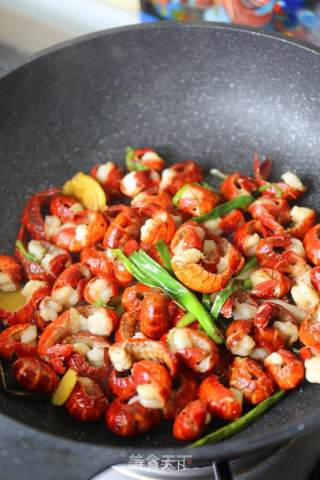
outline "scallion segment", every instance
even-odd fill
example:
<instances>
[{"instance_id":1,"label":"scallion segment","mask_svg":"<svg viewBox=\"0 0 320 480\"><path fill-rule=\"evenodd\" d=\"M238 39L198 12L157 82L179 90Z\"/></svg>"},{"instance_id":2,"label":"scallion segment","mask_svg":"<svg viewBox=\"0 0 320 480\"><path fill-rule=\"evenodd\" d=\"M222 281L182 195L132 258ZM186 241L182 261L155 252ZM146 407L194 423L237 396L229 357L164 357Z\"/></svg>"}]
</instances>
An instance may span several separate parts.
<instances>
[{"instance_id":1,"label":"scallion segment","mask_svg":"<svg viewBox=\"0 0 320 480\"><path fill-rule=\"evenodd\" d=\"M106 305L102 299L98 299L100 300L95 301L93 304L94 307L105 307Z\"/></svg>"},{"instance_id":2,"label":"scallion segment","mask_svg":"<svg viewBox=\"0 0 320 480\"><path fill-rule=\"evenodd\" d=\"M196 319L194 315L192 313L188 312L180 319L176 326L180 328L186 327L187 326L193 323Z\"/></svg>"},{"instance_id":3,"label":"scallion segment","mask_svg":"<svg viewBox=\"0 0 320 480\"><path fill-rule=\"evenodd\" d=\"M280 390L270 397L259 404L247 413L238 419L227 425L199 439L191 444L186 448L192 448L201 446L208 443L216 443L235 434L247 426L251 422L255 420L260 417L263 413L284 396L285 392L286 391Z\"/></svg>"},{"instance_id":4,"label":"scallion segment","mask_svg":"<svg viewBox=\"0 0 320 480\"><path fill-rule=\"evenodd\" d=\"M218 293L212 306L211 310L211 314L215 320L218 318L221 309L224 304L229 297L237 290L242 287L248 289L250 281L252 286L252 283L250 279L245 280L240 284L238 278L239 277L246 272L250 270L255 267L258 263L256 257L253 257L247 261L239 273L235 278L230 280L225 288Z\"/></svg>"},{"instance_id":5,"label":"scallion segment","mask_svg":"<svg viewBox=\"0 0 320 480\"><path fill-rule=\"evenodd\" d=\"M171 265L171 258L169 250L164 240L160 240L156 242L156 247L158 251L165 268L168 271L172 274L173 272Z\"/></svg>"},{"instance_id":6,"label":"scallion segment","mask_svg":"<svg viewBox=\"0 0 320 480\"><path fill-rule=\"evenodd\" d=\"M154 287L154 283L152 279L144 272L139 268L135 266L131 260L120 250L122 249L113 249L112 251L113 255L117 257L123 264L126 268L139 282L144 284L148 286Z\"/></svg>"},{"instance_id":7,"label":"scallion segment","mask_svg":"<svg viewBox=\"0 0 320 480\"><path fill-rule=\"evenodd\" d=\"M208 294L203 294L202 297L202 303L208 311L210 311L212 304L211 306L210 295Z\"/></svg>"},{"instance_id":8,"label":"scallion segment","mask_svg":"<svg viewBox=\"0 0 320 480\"><path fill-rule=\"evenodd\" d=\"M179 199L180 201L181 197L186 190L192 185L189 184L185 184L179 189L173 197L172 199L172 203L177 207L178 207Z\"/></svg>"},{"instance_id":9,"label":"scallion segment","mask_svg":"<svg viewBox=\"0 0 320 480\"><path fill-rule=\"evenodd\" d=\"M256 199L251 195L243 195L232 199L216 207L208 213L201 216L192 218L193 221L200 223L213 219L215 219L229 213L235 209L239 209L240 208L244 209L248 206Z\"/></svg>"},{"instance_id":10,"label":"scallion segment","mask_svg":"<svg viewBox=\"0 0 320 480\"><path fill-rule=\"evenodd\" d=\"M210 174L219 178L223 180L225 180L226 179L228 175L221 171L221 170L214 168L213 168L210 170Z\"/></svg>"},{"instance_id":11,"label":"scallion segment","mask_svg":"<svg viewBox=\"0 0 320 480\"><path fill-rule=\"evenodd\" d=\"M135 157L135 149L131 147L127 147L125 157L125 162L128 170L131 171L137 171L146 170L147 168L141 163L134 161Z\"/></svg>"},{"instance_id":12,"label":"scallion segment","mask_svg":"<svg viewBox=\"0 0 320 480\"><path fill-rule=\"evenodd\" d=\"M24 257L33 262L34 262L38 263L36 257L32 254L28 252L25 248L23 244L20 240L17 240L15 243L15 244L17 248Z\"/></svg>"},{"instance_id":13,"label":"scallion segment","mask_svg":"<svg viewBox=\"0 0 320 480\"><path fill-rule=\"evenodd\" d=\"M182 284L174 278L163 268L142 250L139 250L139 252L135 252L130 256L130 260L142 271L147 272L148 277L152 278L156 286L167 292L175 300L185 308L189 312L193 314L206 334L210 337L217 343L222 343L224 338L210 315L205 309L197 297Z\"/></svg>"},{"instance_id":14,"label":"scallion segment","mask_svg":"<svg viewBox=\"0 0 320 480\"><path fill-rule=\"evenodd\" d=\"M241 275L245 273L253 268L258 265L258 261L256 257L254 256L255 257L251 257L245 264L239 273L236 278Z\"/></svg>"},{"instance_id":15,"label":"scallion segment","mask_svg":"<svg viewBox=\"0 0 320 480\"><path fill-rule=\"evenodd\" d=\"M118 304L115 308L114 310L116 314L120 317L122 316L122 315L125 311L123 306L121 305L123 304Z\"/></svg>"},{"instance_id":16,"label":"scallion segment","mask_svg":"<svg viewBox=\"0 0 320 480\"><path fill-rule=\"evenodd\" d=\"M214 193L218 193L217 189L213 188L215 187L211 185L207 182L205 181L202 181L201 184L201 186L207 189L216 192Z\"/></svg>"},{"instance_id":17,"label":"scallion segment","mask_svg":"<svg viewBox=\"0 0 320 480\"><path fill-rule=\"evenodd\" d=\"M129 258L125 256L121 250L116 249L112 251L123 263L131 274L140 282L152 287L157 287L163 290L190 313L194 315L204 332L217 343L223 343L223 337L221 333L210 315L203 306L196 296L177 280L171 276L168 272L142 250L133 253Z\"/></svg>"},{"instance_id":18,"label":"scallion segment","mask_svg":"<svg viewBox=\"0 0 320 480\"><path fill-rule=\"evenodd\" d=\"M245 281L244 279L242 285L245 290L249 290L252 289L253 283L251 279L250 278L246 278Z\"/></svg>"},{"instance_id":19,"label":"scallion segment","mask_svg":"<svg viewBox=\"0 0 320 480\"><path fill-rule=\"evenodd\" d=\"M277 185L273 183L266 183L258 188L258 191L261 192L262 192L269 189L274 189L275 192L277 197L280 198L281 198L283 194L283 190Z\"/></svg>"},{"instance_id":20,"label":"scallion segment","mask_svg":"<svg viewBox=\"0 0 320 480\"><path fill-rule=\"evenodd\" d=\"M220 311L224 304L231 295L238 289L239 289L239 285L232 280L231 280L225 288L221 291L220 291L216 297L212 307L211 312L212 317L216 320L218 318Z\"/></svg>"}]
</instances>

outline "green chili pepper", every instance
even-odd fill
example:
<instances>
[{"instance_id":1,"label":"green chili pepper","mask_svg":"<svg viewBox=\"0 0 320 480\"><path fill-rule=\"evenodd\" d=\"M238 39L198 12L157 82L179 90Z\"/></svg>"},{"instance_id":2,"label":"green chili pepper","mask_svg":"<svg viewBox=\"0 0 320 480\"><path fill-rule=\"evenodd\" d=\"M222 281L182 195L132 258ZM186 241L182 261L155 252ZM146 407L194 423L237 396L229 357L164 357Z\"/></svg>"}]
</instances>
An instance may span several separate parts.
<instances>
[{"instance_id":1,"label":"green chili pepper","mask_svg":"<svg viewBox=\"0 0 320 480\"><path fill-rule=\"evenodd\" d=\"M171 265L171 258L169 250L164 240L160 240L156 242L156 247L167 271L168 270L172 275L173 271Z\"/></svg>"},{"instance_id":2,"label":"green chili pepper","mask_svg":"<svg viewBox=\"0 0 320 480\"><path fill-rule=\"evenodd\" d=\"M24 257L33 262L39 263L38 262L35 256L27 251L24 246L22 242L19 240L18 239L15 243L15 244L17 248L21 253Z\"/></svg>"},{"instance_id":3,"label":"green chili pepper","mask_svg":"<svg viewBox=\"0 0 320 480\"><path fill-rule=\"evenodd\" d=\"M137 171L145 170L148 168L143 165L143 164L134 161L135 157L135 149L131 147L127 147L126 149L125 160L126 165L128 170L131 171Z\"/></svg>"},{"instance_id":4,"label":"green chili pepper","mask_svg":"<svg viewBox=\"0 0 320 480\"><path fill-rule=\"evenodd\" d=\"M223 337L210 315L205 309L196 296L177 280L171 276L168 272L150 257L145 252L141 250L138 252L134 252L129 259L121 252L121 255L118 255L130 272L141 282L147 285L160 288L173 298L176 302L183 306L187 311L193 314L206 334L217 343L223 343ZM126 262L123 259L125 256Z\"/></svg>"},{"instance_id":5,"label":"green chili pepper","mask_svg":"<svg viewBox=\"0 0 320 480\"><path fill-rule=\"evenodd\" d=\"M245 427L252 421L260 417L263 413L284 396L285 391L281 390L259 404L247 413L238 419L227 425L199 439L191 444L186 448L191 448L198 447L205 444L210 443L215 443L233 435L238 432Z\"/></svg>"},{"instance_id":6,"label":"green chili pepper","mask_svg":"<svg viewBox=\"0 0 320 480\"><path fill-rule=\"evenodd\" d=\"M196 319L194 315L192 313L188 312L180 319L176 326L180 328L185 327L189 325L195 321L196 321Z\"/></svg>"},{"instance_id":7,"label":"green chili pepper","mask_svg":"<svg viewBox=\"0 0 320 480\"><path fill-rule=\"evenodd\" d=\"M245 209L249 205L256 199L251 195L243 195L232 199L216 207L210 212L201 216L192 218L193 221L200 223L202 223L208 220L214 219L222 216L230 212L235 209L241 208Z\"/></svg>"}]
</instances>

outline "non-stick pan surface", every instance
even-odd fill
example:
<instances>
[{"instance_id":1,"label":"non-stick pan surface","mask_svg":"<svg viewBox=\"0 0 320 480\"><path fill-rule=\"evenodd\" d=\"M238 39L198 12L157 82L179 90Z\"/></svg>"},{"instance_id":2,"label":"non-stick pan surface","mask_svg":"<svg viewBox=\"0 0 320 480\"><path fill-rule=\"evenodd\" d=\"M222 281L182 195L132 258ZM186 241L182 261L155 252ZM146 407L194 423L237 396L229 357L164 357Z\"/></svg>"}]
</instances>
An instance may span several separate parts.
<instances>
[{"instance_id":1,"label":"non-stick pan surface","mask_svg":"<svg viewBox=\"0 0 320 480\"><path fill-rule=\"evenodd\" d=\"M304 203L320 209L318 165L320 146L320 60L318 51L276 36L241 28L209 24L156 24L108 31L88 36L51 50L38 56L2 78L0 82L0 154L1 170L0 199L1 211L0 234L1 250L10 252L17 230L19 212L28 195L51 185L59 185L75 172L107 160L121 162L126 145L154 146L170 161L193 158L206 167L218 167L226 171L250 171L253 151L273 158L275 176L289 169L297 171L311 189ZM63 409L54 408L45 403L17 400L0 393L0 413L39 430L58 436L107 447L90 447L91 455L97 455L107 463L115 463L132 451L185 452L164 428L137 439L122 439L107 431L103 424L80 424L71 419ZM319 386L305 385L286 398L260 420L238 435L220 445L205 446L193 453L196 461L240 455L247 451L290 438L299 432L320 425ZM50 442L59 446L59 438L50 438Z\"/></svg>"}]
</instances>

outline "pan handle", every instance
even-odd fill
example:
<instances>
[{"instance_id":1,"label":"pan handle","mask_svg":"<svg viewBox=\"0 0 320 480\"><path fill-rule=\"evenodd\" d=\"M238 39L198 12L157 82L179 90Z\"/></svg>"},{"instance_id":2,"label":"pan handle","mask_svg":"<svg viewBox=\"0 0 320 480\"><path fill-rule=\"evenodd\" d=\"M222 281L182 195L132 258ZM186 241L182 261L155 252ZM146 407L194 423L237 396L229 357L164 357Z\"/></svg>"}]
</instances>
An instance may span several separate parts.
<instances>
[{"instance_id":1,"label":"pan handle","mask_svg":"<svg viewBox=\"0 0 320 480\"><path fill-rule=\"evenodd\" d=\"M213 480L233 480L233 476L230 467L229 462L225 461L226 462L217 462L212 464L213 474Z\"/></svg>"}]
</instances>

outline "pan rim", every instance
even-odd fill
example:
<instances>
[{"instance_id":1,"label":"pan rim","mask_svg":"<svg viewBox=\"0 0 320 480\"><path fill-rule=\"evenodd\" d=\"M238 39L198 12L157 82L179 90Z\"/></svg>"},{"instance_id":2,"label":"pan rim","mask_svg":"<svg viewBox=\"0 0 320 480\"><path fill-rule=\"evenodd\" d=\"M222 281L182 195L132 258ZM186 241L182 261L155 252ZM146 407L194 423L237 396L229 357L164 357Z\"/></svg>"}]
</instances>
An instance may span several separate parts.
<instances>
[{"instance_id":1,"label":"pan rim","mask_svg":"<svg viewBox=\"0 0 320 480\"><path fill-rule=\"evenodd\" d=\"M210 30L220 30L240 32L250 35L265 37L291 45L320 56L320 48L312 46L304 42L284 37L277 33L261 31L255 28L211 22L156 22L154 23L133 25L98 31L84 35L65 41L36 53L28 58L14 64L0 73L0 81L16 71L46 56L77 44L81 44L100 37L118 35L124 33L143 30L171 29L187 29L194 28ZM270 432L262 438L261 435L253 435L248 442L245 438L240 444L236 434L233 438L214 444L205 445L189 451L183 446L177 445L169 448L155 447L148 449L142 446L128 447L128 450L147 453L156 450L158 454L184 454L193 452L197 460L201 462L206 459L236 458L257 450L277 444L278 445L304 433L311 433L319 428L320 415L307 416L302 423L293 422L278 429L275 436L274 432ZM115 455L115 461L124 457L119 454L127 447L105 445L76 439L72 439L30 426L5 414L0 413L0 417L5 418L25 429L55 440L72 445L78 444L94 446L100 450L110 449Z\"/></svg>"},{"instance_id":2,"label":"pan rim","mask_svg":"<svg viewBox=\"0 0 320 480\"><path fill-rule=\"evenodd\" d=\"M206 22L196 21L190 22L161 21L142 24L138 24L100 30L75 37L75 38L60 42L31 55L4 68L0 72L0 81L17 70L34 62L41 58L77 44L81 44L91 40L106 36L112 36L133 31L145 30L168 29L182 28L183 29L198 28L205 29L233 31L245 33L249 35L253 35L273 39L305 50L316 55L320 55L320 48L303 41L289 38L284 36L279 33L266 31L257 28L239 25L226 24L219 22Z\"/></svg>"}]
</instances>

